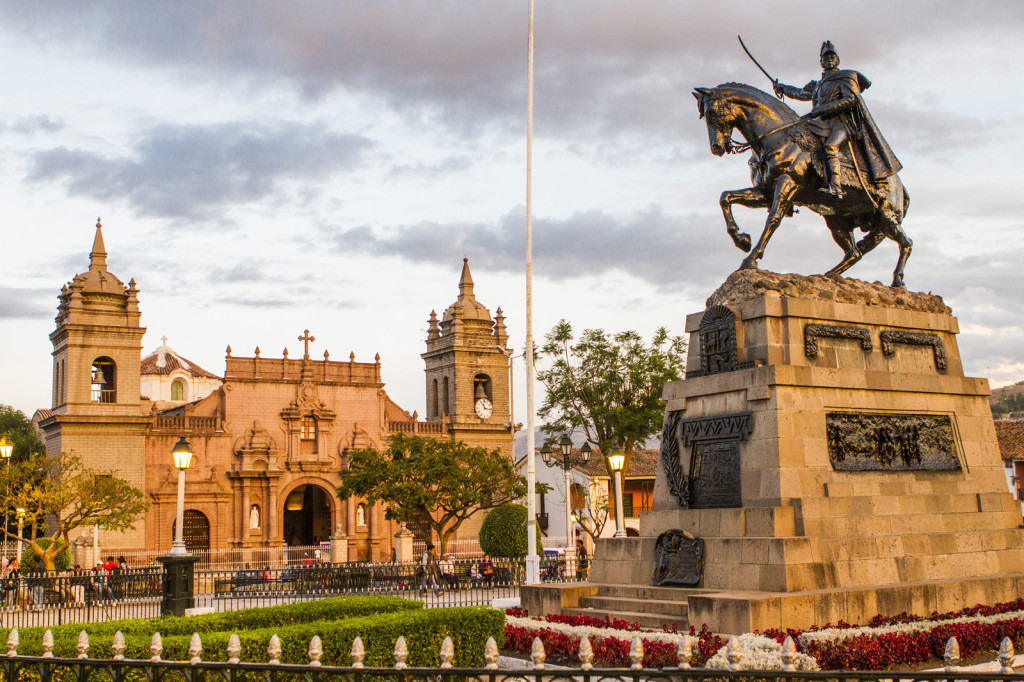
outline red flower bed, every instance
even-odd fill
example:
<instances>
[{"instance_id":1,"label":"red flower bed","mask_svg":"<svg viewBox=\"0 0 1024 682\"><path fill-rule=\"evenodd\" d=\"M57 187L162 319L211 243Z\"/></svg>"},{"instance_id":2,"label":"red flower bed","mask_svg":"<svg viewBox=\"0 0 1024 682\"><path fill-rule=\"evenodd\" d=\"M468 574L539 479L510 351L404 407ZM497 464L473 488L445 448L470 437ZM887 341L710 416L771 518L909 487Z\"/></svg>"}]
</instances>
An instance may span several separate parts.
<instances>
[{"instance_id":1,"label":"red flower bed","mask_svg":"<svg viewBox=\"0 0 1024 682\"><path fill-rule=\"evenodd\" d=\"M939 625L928 631L903 633L863 634L841 641L810 640L804 652L816 658L822 670L888 670L900 665L911 665L942 659L948 638L956 636L962 657L966 659L983 652L997 650L1003 638L1009 637L1016 647L1024 646L1024 619L1017 617L993 623L971 622ZM530 653L534 637L540 636L548 656L577 661L580 638L554 632L542 626L545 622L636 631L641 627L636 623L583 616L558 616L548 615L533 628L523 628L506 625L506 646L522 653ZM892 617L875 616L867 623L871 627L975 616L989 616L1024 610L1024 598L991 606L979 605L944 614L934 613L926 617L903 613ZM628 653L631 639L628 635L624 638L606 637L592 642L596 664L605 667L624 667L629 665ZM674 667L678 665L675 644L644 640L645 653L644 666L650 668ZM720 637L712 635L705 624L698 633L692 625L689 633L697 638L692 665L699 668L725 644ZM841 622L803 630L789 629L785 631L771 629L760 633L781 643L788 635L798 642L802 633L828 629L851 629L859 626ZM507 612L511 616L528 617L528 612L510 608Z\"/></svg>"},{"instance_id":2,"label":"red flower bed","mask_svg":"<svg viewBox=\"0 0 1024 682\"><path fill-rule=\"evenodd\" d=\"M581 638L560 633L544 627L539 620L536 628L505 625L505 647L529 655L535 637L540 637L548 657L579 661L579 647ZM594 653L594 664L603 667L628 667L630 663L628 655L632 637L620 638L610 636L591 640ZM644 639L644 666L648 668L674 667L679 664L675 644L661 641ZM691 665L700 666L724 644L719 636L711 634L704 625L699 633L691 626L690 634L698 638ZM601 619L589 618L588 620L600 623L569 623L573 625L586 625L594 627L608 627ZM523 617L520 611L509 610L509 615Z\"/></svg>"}]
</instances>

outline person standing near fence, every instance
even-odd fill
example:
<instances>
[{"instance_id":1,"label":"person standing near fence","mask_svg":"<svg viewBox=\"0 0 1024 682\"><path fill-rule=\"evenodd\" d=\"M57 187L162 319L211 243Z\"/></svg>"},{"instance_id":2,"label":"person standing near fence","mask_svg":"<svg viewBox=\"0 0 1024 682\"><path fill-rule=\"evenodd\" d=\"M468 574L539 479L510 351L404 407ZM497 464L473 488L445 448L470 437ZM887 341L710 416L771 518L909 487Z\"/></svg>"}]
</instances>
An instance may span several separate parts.
<instances>
[{"instance_id":1,"label":"person standing near fence","mask_svg":"<svg viewBox=\"0 0 1024 682\"><path fill-rule=\"evenodd\" d=\"M494 566L489 556L485 554L483 559L480 564L480 570L485 581L488 587L491 587L493 582Z\"/></svg>"},{"instance_id":2,"label":"person standing near fence","mask_svg":"<svg viewBox=\"0 0 1024 682\"><path fill-rule=\"evenodd\" d=\"M20 581L20 563L16 558L11 560L7 567L6 572L3 577L3 588L5 595L5 601L9 610L13 610L19 603Z\"/></svg>"},{"instance_id":3,"label":"person standing near fence","mask_svg":"<svg viewBox=\"0 0 1024 682\"><path fill-rule=\"evenodd\" d=\"M40 557L36 557L32 569L29 573L27 580L31 595L31 610L41 610L44 604L45 598L45 568Z\"/></svg>"},{"instance_id":4,"label":"person standing near fence","mask_svg":"<svg viewBox=\"0 0 1024 682\"><path fill-rule=\"evenodd\" d=\"M580 580L586 580L588 575L588 568L589 566L587 550L582 539L577 539L576 544L577 568L577 575Z\"/></svg>"},{"instance_id":5,"label":"person standing near fence","mask_svg":"<svg viewBox=\"0 0 1024 682\"><path fill-rule=\"evenodd\" d=\"M437 558L435 552L435 548L432 544L428 544L421 558L421 568L422 573L420 585L420 597L425 596L428 584L432 584L435 596L440 595L440 586L438 580L438 571Z\"/></svg>"}]
</instances>

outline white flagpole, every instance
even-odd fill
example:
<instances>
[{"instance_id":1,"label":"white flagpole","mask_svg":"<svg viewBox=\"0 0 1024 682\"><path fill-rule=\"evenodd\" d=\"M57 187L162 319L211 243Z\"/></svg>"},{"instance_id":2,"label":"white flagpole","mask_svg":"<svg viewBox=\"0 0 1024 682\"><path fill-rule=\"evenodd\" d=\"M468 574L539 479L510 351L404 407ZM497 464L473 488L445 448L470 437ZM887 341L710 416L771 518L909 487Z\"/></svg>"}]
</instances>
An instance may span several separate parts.
<instances>
[{"instance_id":1,"label":"white flagpole","mask_svg":"<svg viewBox=\"0 0 1024 682\"><path fill-rule=\"evenodd\" d=\"M534 0L529 0L528 55L527 158L526 199L527 252L526 257L526 334L525 349L526 371L527 433L527 481L528 485L527 500L528 518L527 525L528 553L526 559L526 584L539 584L539 558L537 554L536 533L536 460L535 437L534 372L534 355L532 325L532 153L533 97L534 23Z\"/></svg>"}]
</instances>

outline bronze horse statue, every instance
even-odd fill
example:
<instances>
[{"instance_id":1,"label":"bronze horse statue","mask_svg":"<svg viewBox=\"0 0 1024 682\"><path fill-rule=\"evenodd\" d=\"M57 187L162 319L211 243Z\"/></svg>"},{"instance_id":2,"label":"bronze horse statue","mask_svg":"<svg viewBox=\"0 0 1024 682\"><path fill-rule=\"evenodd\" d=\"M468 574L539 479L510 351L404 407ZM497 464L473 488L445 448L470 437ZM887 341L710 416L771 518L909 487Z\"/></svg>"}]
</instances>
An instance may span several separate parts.
<instances>
[{"instance_id":1,"label":"bronze horse statue","mask_svg":"<svg viewBox=\"0 0 1024 682\"><path fill-rule=\"evenodd\" d=\"M842 183L851 189L839 197L820 190L825 186L826 171L821 162L820 141L808 127L808 123L783 102L769 94L745 84L727 83L713 88L696 88L693 94L697 98L701 117L706 120L711 150L715 156L751 150L750 162L753 187L723 192L720 201L728 233L737 247L750 254L742 260L741 269L756 269L770 239L784 217L792 214L795 206L804 206L823 216L834 240L845 251L842 260L826 274L839 276L887 237L899 245L899 257L892 281L892 287L902 287L904 269L913 244L901 227L910 199L897 175L873 182L860 171L866 167L862 152L853 143L846 146L843 162ZM762 234L752 252L750 235L739 231L732 212L732 204L756 208L767 208L769 212ZM732 130L738 130L746 144L732 140ZM853 236L857 227L867 234L858 241Z\"/></svg>"}]
</instances>

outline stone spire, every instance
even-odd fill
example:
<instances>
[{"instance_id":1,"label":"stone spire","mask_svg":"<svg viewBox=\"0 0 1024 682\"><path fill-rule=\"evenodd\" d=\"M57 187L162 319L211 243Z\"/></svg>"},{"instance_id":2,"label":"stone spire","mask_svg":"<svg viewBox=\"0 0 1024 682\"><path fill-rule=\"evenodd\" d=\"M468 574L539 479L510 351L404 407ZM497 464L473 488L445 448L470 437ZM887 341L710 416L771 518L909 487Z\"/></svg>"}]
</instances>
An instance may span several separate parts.
<instances>
[{"instance_id":1,"label":"stone spire","mask_svg":"<svg viewBox=\"0 0 1024 682\"><path fill-rule=\"evenodd\" d=\"M102 227L100 218L97 218L95 238L90 256L90 270L96 270L106 272L107 268L106 259L107 255L102 234Z\"/></svg>"},{"instance_id":2,"label":"stone spire","mask_svg":"<svg viewBox=\"0 0 1024 682\"><path fill-rule=\"evenodd\" d=\"M467 298L475 299L474 290L474 284L470 272L468 264L468 257L464 257L464 264L459 284L459 299L461 300Z\"/></svg>"}]
</instances>

